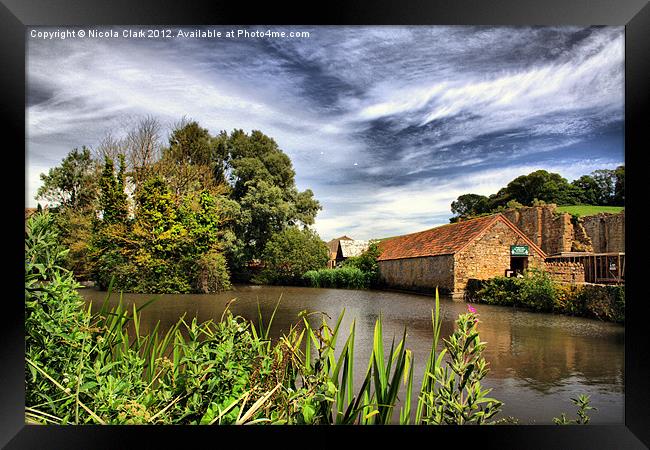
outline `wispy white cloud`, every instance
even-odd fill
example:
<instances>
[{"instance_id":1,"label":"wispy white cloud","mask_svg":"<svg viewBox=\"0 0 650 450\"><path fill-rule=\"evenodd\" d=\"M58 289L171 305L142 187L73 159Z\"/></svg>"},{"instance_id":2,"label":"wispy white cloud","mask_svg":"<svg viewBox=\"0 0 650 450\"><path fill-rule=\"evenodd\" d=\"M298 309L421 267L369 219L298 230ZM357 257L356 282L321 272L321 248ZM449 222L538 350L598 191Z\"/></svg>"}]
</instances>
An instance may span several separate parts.
<instances>
[{"instance_id":1,"label":"wispy white cloud","mask_svg":"<svg viewBox=\"0 0 650 450\"><path fill-rule=\"evenodd\" d=\"M30 104L27 109L27 204L33 206L40 173L57 164L71 148L97 144L106 131L126 130L140 115L153 114L168 128L183 116L190 116L215 133L236 128L259 129L273 137L294 162L299 189L311 188L324 206L315 227L327 239L346 232L362 239L411 231L449 219L449 203L464 192L491 194L517 175L540 168L557 171L569 178L623 162L622 131L606 131L623 120L623 80L624 36L622 28L480 27L307 27L311 34L309 39L205 41L199 40L102 40L28 41L27 70ZM581 145L598 140L603 132L621 137L588 153ZM548 158L562 148L562 165Z\"/></svg>"}]
</instances>

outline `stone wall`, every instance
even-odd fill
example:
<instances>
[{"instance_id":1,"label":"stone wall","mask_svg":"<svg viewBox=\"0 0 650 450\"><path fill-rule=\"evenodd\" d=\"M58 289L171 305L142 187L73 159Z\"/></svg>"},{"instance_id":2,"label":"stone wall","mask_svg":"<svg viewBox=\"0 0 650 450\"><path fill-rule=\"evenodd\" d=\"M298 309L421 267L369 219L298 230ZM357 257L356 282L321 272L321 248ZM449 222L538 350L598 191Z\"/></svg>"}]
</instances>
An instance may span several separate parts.
<instances>
[{"instance_id":1,"label":"stone wall","mask_svg":"<svg viewBox=\"0 0 650 450\"><path fill-rule=\"evenodd\" d=\"M530 239L549 255L572 251L574 236L574 228L571 220L571 216L567 213L556 213L556 205L551 204L541 206L525 207L504 211L503 215L507 218L515 225Z\"/></svg>"},{"instance_id":2,"label":"stone wall","mask_svg":"<svg viewBox=\"0 0 650 450\"><path fill-rule=\"evenodd\" d=\"M555 261L551 262L547 261L545 265L546 266L546 270L552 278L556 281L568 283L585 283L585 269L583 263L573 262L565 262Z\"/></svg>"},{"instance_id":3,"label":"stone wall","mask_svg":"<svg viewBox=\"0 0 650 450\"><path fill-rule=\"evenodd\" d=\"M596 215L583 217L583 225L593 244L593 251L597 253L625 252L625 215L624 210L617 214L601 213Z\"/></svg>"},{"instance_id":4,"label":"stone wall","mask_svg":"<svg viewBox=\"0 0 650 450\"><path fill-rule=\"evenodd\" d=\"M529 245L522 237L501 221L497 221L480 237L459 252L454 255L454 292L460 293L465 290L468 279L487 279L497 276L504 276L506 271L510 266L510 245ZM544 268L544 259L530 246L530 255L528 259L528 267Z\"/></svg>"},{"instance_id":5,"label":"stone wall","mask_svg":"<svg viewBox=\"0 0 650 450\"><path fill-rule=\"evenodd\" d=\"M449 292L453 290L453 255L439 255L441 256L398 259L396 260L379 261L380 283L386 286L417 291L426 291L433 292L437 285L441 291Z\"/></svg>"}]
</instances>

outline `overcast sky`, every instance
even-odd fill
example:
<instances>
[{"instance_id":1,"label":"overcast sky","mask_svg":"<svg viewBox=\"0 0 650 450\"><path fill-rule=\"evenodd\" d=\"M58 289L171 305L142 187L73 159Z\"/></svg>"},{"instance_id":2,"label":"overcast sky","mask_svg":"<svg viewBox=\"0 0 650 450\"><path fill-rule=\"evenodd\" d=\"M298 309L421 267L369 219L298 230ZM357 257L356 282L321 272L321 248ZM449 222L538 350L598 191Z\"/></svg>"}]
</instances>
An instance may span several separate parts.
<instances>
[{"instance_id":1,"label":"overcast sky","mask_svg":"<svg viewBox=\"0 0 650 450\"><path fill-rule=\"evenodd\" d=\"M527 27L301 27L259 26L250 29L281 31L309 31L309 38L191 38L145 39L107 38L28 39L26 206L35 206L34 194L40 185L39 174L57 165L70 149L84 145L94 147L108 130L118 133L141 116L156 115L167 129L185 115L217 134L220 130L257 129L274 138L293 161L298 189L311 188L323 207L314 226L325 241L344 234L359 240L419 231L447 222L451 216L450 203L463 193L492 194L514 177L540 169L558 172L570 180L599 168L615 168L624 162L624 29L620 27L573 28ZM243 27L208 27L225 32Z\"/></svg>"}]
</instances>

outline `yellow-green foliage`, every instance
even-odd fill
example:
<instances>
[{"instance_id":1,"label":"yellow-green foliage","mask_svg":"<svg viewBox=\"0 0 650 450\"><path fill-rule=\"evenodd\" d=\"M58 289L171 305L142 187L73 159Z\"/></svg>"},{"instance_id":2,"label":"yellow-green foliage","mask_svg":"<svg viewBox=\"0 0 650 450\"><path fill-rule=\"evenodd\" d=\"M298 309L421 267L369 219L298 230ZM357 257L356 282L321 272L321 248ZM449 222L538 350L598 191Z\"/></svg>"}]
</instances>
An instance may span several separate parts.
<instances>
[{"instance_id":1,"label":"yellow-green foliage","mask_svg":"<svg viewBox=\"0 0 650 450\"><path fill-rule=\"evenodd\" d=\"M229 288L230 282L225 259L220 255L224 221L221 217L215 197L205 191L200 193L197 200L186 196L179 205L163 180L159 178L151 178L139 189L136 199L135 218L111 222L101 221L97 224L94 242L95 266L95 279L101 288L106 289L114 278L115 288L119 290L147 293L200 292L212 292Z\"/></svg>"}]
</instances>

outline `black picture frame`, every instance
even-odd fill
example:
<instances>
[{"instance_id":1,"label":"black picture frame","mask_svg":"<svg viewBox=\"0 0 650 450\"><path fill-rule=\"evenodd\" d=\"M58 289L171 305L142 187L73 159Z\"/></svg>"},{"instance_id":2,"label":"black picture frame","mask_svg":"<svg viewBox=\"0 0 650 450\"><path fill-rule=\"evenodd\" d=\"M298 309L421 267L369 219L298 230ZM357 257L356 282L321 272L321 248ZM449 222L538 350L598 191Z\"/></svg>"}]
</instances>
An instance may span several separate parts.
<instances>
[{"instance_id":1,"label":"black picture frame","mask_svg":"<svg viewBox=\"0 0 650 450\"><path fill-rule=\"evenodd\" d=\"M0 364L0 445L10 448L129 448L140 446L160 448L175 445L206 445L197 440L206 440L207 445L226 445L226 438L235 438L229 445L246 445L251 437L285 445L343 445L352 436L365 444L373 441L389 445L391 440L409 445L441 445L439 439L446 439L448 445L479 448L646 448L650 446L649 341L647 332L648 302L643 296L644 278L641 272L647 242L643 220L643 197L645 193L643 155L648 149L648 99L650 52L650 6L646 0L533 1L529 0L485 1L476 0L434 1L386 1L285 5L269 2L255 5L242 2L202 1L0 0L0 86L2 122L7 129L5 137L14 138L16 144L5 149L4 155L19 155L25 144L25 63L26 27L40 25L84 25L153 24L188 25L200 24L405 25L625 25L625 155L628 183L626 198L627 274L626 290L628 299L625 330L625 423L620 425L558 426L429 427L329 427L325 441L314 440L325 430L318 427L243 427L77 426L27 426L24 422L24 308L19 298L25 294L19 284L24 274L19 262L24 252L19 234L24 226L24 202L11 193L25 178L17 168L7 165L5 171L14 178L5 185L5 196L11 212L5 239L5 252L11 254L11 263L5 267L5 281L11 287L3 305L4 325L1 329Z\"/></svg>"}]
</instances>

